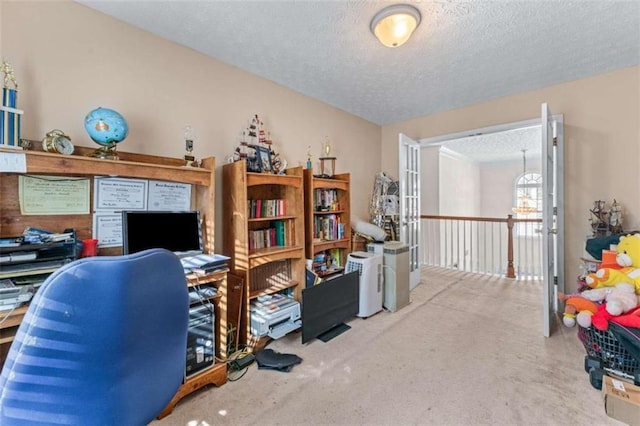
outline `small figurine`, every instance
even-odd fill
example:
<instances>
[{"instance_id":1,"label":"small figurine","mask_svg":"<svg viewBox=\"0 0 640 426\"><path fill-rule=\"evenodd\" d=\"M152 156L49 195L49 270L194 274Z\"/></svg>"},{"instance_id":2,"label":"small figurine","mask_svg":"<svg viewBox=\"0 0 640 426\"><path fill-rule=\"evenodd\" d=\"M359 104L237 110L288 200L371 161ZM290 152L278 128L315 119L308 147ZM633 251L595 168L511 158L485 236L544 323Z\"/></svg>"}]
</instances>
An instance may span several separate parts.
<instances>
[{"instance_id":1,"label":"small figurine","mask_svg":"<svg viewBox=\"0 0 640 426\"><path fill-rule=\"evenodd\" d=\"M307 163L306 165L307 169L311 169L312 168L311 151L311 146L308 146L307 155Z\"/></svg>"},{"instance_id":2,"label":"small figurine","mask_svg":"<svg viewBox=\"0 0 640 426\"><path fill-rule=\"evenodd\" d=\"M0 66L0 72L4 73L3 84L3 88L9 88L9 82L12 82L16 91L18 90L18 85L15 78L13 68L11 64L5 60Z\"/></svg>"}]
</instances>

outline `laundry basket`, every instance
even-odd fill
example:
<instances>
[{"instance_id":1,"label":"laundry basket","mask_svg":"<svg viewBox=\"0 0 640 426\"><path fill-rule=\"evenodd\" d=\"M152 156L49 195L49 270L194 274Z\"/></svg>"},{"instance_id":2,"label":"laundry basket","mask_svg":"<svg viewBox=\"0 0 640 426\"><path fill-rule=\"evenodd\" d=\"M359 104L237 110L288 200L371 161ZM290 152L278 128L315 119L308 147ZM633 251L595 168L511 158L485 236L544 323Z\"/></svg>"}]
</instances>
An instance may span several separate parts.
<instances>
[{"instance_id":1,"label":"laundry basket","mask_svg":"<svg viewBox=\"0 0 640 426\"><path fill-rule=\"evenodd\" d=\"M609 329L604 331L593 327L588 328L578 327L578 338L582 343L587 353L584 364L585 371L589 374L589 378L591 385L595 388L600 390L602 387L602 379L604 374L608 374L632 381L637 385L640 385L640 361L632 355L616 336L619 333L623 333L627 329L610 322Z\"/></svg>"}]
</instances>

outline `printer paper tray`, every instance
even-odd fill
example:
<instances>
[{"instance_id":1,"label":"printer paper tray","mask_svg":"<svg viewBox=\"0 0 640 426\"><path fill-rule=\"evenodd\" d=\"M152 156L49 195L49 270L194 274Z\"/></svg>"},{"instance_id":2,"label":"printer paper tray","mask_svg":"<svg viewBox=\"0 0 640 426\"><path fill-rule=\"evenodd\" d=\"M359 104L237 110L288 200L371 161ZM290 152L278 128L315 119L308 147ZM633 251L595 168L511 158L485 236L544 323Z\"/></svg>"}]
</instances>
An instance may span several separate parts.
<instances>
[{"instance_id":1,"label":"printer paper tray","mask_svg":"<svg viewBox=\"0 0 640 426\"><path fill-rule=\"evenodd\" d=\"M287 321L280 324L274 327L269 330L268 336L274 339L278 339L284 336L290 332L295 330L301 327L301 320L298 320L292 321Z\"/></svg>"}]
</instances>

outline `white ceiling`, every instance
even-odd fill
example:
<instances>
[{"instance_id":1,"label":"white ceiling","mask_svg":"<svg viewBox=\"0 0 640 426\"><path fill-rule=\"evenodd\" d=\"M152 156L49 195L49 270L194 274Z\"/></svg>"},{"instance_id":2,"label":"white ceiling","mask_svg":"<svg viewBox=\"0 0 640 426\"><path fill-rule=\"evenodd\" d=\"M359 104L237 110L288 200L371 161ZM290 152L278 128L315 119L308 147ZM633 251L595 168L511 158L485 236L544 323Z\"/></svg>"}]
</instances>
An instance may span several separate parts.
<instances>
[{"instance_id":1,"label":"white ceiling","mask_svg":"<svg viewBox=\"0 0 640 426\"><path fill-rule=\"evenodd\" d=\"M630 66L640 64L640 1L559 1L555 0L537 1L411 1L422 13L422 23L407 44L395 50L382 46L369 31L369 23L374 14L393 2L379 1L245 1L181 1L100 1L78 0L83 4L160 36L191 48L380 125L384 125Z\"/></svg>"}]
</instances>

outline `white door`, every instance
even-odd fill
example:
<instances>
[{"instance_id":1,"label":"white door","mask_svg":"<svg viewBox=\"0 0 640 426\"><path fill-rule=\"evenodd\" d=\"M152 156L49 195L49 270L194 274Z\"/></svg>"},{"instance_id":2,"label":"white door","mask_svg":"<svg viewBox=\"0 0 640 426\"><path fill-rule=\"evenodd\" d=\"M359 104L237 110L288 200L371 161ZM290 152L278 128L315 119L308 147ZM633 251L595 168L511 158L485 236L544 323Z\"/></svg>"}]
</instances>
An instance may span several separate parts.
<instances>
[{"instance_id":1,"label":"white door","mask_svg":"<svg viewBox=\"0 0 640 426\"><path fill-rule=\"evenodd\" d=\"M403 134L399 134L399 163L400 209L400 240L409 246L410 268L410 289L415 288L420 282L420 257L419 253L420 229L420 144Z\"/></svg>"},{"instance_id":2,"label":"white door","mask_svg":"<svg viewBox=\"0 0 640 426\"><path fill-rule=\"evenodd\" d=\"M551 334L553 325L552 321L558 308L557 302L557 295L559 291L564 292L564 280L563 195L563 125L562 116L554 117L545 102L541 108L543 191L543 234L542 255L544 272L543 295L543 335L548 338Z\"/></svg>"}]
</instances>

